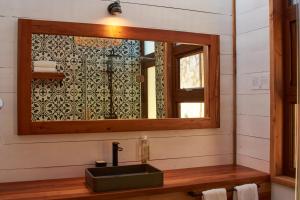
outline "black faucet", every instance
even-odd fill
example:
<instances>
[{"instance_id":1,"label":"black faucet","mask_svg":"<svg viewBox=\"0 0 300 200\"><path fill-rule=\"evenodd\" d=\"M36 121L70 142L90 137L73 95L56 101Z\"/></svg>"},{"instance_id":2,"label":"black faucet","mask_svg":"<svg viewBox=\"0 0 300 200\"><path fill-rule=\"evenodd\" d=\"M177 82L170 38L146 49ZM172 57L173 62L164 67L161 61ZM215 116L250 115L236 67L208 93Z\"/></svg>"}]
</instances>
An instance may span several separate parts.
<instances>
[{"instance_id":1,"label":"black faucet","mask_svg":"<svg viewBox=\"0 0 300 200\"><path fill-rule=\"evenodd\" d=\"M112 165L114 166L118 166L118 152L123 150L123 148L118 146L120 145L119 144L121 143L117 142L113 142L112 145L112 155L113 153L112 161Z\"/></svg>"}]
</instances>

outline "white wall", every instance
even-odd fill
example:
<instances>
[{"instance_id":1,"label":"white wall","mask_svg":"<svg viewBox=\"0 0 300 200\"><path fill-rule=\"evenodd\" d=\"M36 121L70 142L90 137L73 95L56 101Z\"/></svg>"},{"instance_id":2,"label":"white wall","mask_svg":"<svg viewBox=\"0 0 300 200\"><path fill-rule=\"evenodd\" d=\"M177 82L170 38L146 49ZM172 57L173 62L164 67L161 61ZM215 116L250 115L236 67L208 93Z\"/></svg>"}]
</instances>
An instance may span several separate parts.
<instances>
[{"instance_id":1,"label":"white wall","mask_svg":"<svg viewBox=\"0 0 300 200\"><path fill-rule=\"evenodd\" d=\"M237 163L249 167L267 172L269 172L270 164L270 97L269 78L270 74L269 37L269 0L237 0L237 87ZM294 189L289 188L276 184L272 184L272 200L290 200L294 199ZM257 88L256 82L261 83L261 88Z\"/></svg>"},{"instance_id":2,"label":"white wall","mask_svg":"<svg viewBox=\"0 0 300 200\"><path fill-rule=\"evenodd\" d=\"M108 17L106 10L109 2L97 0L0 0L0 96L5 102L5 108L0 111L0 182L17 181L40 179L83 176L84 168L92 165L95 160L111 160L111 141L119 141L125 150L119 154L122 163L134 163L139 160L138 151L138 139L143 135L148 135L150 139L151 151L150 155L152 164L162 169L169 169L212 165L231 164L233 156L232 123L232 36L231 0L154 0L150 2L146 0L130 0L126 2L149 3L157 6L141 5L127 3L122 5L124 13L120 19ZM18 17L37 19L91 23L115 23L123 25L215 34L221 35L221 129L144 132L79 134L63 135L28 136L17 136L17 99L16 95L17 73L17 21ZM263 139L257 140L253 137L239 137L239 141L249 140L255 143L269 141ZM253 103L259 104L265 100L265 94L261 94L261 98ZM260 118L255 115L247 115L243 117L253 117L254 122ZM242 99L240 97L239 105L244 105ZM249 98L255 96L249 94ZM262 159L266 159L263 155Z\"/></svg>"},{"instance_id":3,"label":"white wall","mask_svg":"<svg viewBox=\"0 0 300 200\"><path fill-rule=\"evenodd\" d=\"M269 56L269 0L237 0L236 10L237 12L237 163L243 165L267 172L269 172L270 150L270 101L269 78L270 71ZM263 83L260 90L255 84L254 82Z\"/></svg>"},{"instance_id":4,"label":"white wall","mask_svg":"<svg viewBox=\"0 0 300 200\"><path fill-rule=\"evenodd\" d=\"M272 184L272 200L294 200L295 198L295 190L291 188L276 184Z\"/></svg>"}]
</instances>

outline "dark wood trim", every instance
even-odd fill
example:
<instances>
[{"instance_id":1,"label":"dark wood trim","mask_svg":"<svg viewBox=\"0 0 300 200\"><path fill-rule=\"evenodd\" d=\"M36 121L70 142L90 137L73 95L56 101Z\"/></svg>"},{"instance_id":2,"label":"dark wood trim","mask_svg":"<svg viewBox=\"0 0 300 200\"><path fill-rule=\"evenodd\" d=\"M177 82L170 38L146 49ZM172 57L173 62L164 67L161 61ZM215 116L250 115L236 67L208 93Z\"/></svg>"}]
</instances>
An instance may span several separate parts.
<instances>
[{"instance_id":1,"label":"dark wood trim","mask_svg":"<svg viewBox=\"0 0 300 200\"><path fill-rule=\"evenodd\" d=\"M216 127L220 127L220 75L220 67L219 69L220 63L220 48L215 48L220 46L220 38L218 37L214 37L211 45L209 45L209 56L208 60L209 64L209 70L208 79L209 83L206 89L205 96L206 94L209 99L209 103L208 104L209 108L209 112L208 115L212 121L216 123L215 124Z\"/></svg>"},{"instance_id":2,"label":"dark wood trim","mask_svg":"<svg viewBox=\"0 0 300 200\"><path fill-rule=\"evenodd\" d=\"M288 107L290 103L295 102L294 93L295 87L291 87L291 81L292 73L287 73L289 66L291 66L290 56L291 56L289 41L290 37L285 35L289 35L291 34L286 32L288 28L286 20L290 20L293 16L295 19L295 7L289 7L281 0L270 0L270 69L271 67L270 76L271 108L270 106L271 114L271 120L270 124L271 130L271 146L270 151L271 161L270 169L272 178L276 181L278 176L286 175L293 176L294 172L292 165L293 156L290 147L292 145L288 131L289 131L290 120L287 120L290 113Z\"/></svg>"},{"instance_id":3,"label":"dark wood trim","mask_svg":"<svg viewBox=\"0 0 300 200\"><path fill-rule=\"evenodd\" d=\"M38 122L33 122L30 124L30 135L57 134L76 133L94 133L95 131L100 132L115 132L130 131L161 130L174 130L181 129L179 130L192 129L210 128L216 125L208 118L193 118L189 119L170 118L166 119L147 119L125 120L113 120L109 119L101 121L60 121ZM25 135L29 135L29 134L22 134Z\"/></svg>"},{"instance_id":4,"label":"dark wood trim","mask_svg":"<svg viewBox=\"0 0 300 200\"><path fill-rule=\"evenodd\" d=\"M172 77L174 68L172 67L173 65L172 61L173 57L173 44L171 43L167 43L165 46L165 53L166 51L165 58L165 80L165 93L166 117L168 118L172 118L174 115L173 104L172 102L174 101L173 92L173 79L167 78L168 77Z\"/></svg>"},{"instance_id":5,"label":"dark wood trim","mask_svg":"<svg viewBox=\"0 0 300 200\"><path fill-rule=\"evenodd\" d=\"M142 96L141 97L141 101L143 102L142 107L142 116L140 117L144 118L148 118L148 92L147 90L148 86L147 73L148 75L147 70L147 68L141 67L141 73L144 78L144 81L141 85L141 92Z\"/></svg>"},{"instance_id":6,"label":"dark wood trim","mask_svg":"<svg viewBox=\"0 0 300 200\"><path fill-rule=\"evenodd\" d=\"M296 184L296 182L295 178L293 178L286 176L273 176L275 177L271 177L271 182L274 183L286 186L291 188L295 188Z\"/></svg>"},{"instance_id":7,"label":"dark wood trim","mask_svg":"<svg viewBox=\"0 0 300 200\"><path fill-rule=\"evenodd\" d=\"M32 74L32 78L35 79L40 79L47 80L51 79L56 80L61 80L65 78L65 77L64 73L60 72L33 72Z\"/></svg>"},{"instance_id":8,"label":"dark wood trim","mask_svg":"<svg viewBox=\"0 0 300 200\"><path fill-rule=\"evenodd\" d=\"M216 188L223 187L227 189L232 189L234 186L249 183L255 183L259 185L259 194L260 200L270 200L271 198L270 176L268 174L244 167L240 166L224 165L226 166L215 166L198 168L182 169L164 171L164 186L155 188L136 189L111 192L99 193L91 192L86 186L83 178L36 181L29 182L9 183L4 183L0 184L0 199L13 200L32 200L49 199L56 200L60 199L79 200L95 200L99 199L103 200L120 199L124 199L132 197L138 197L143 200L143 196L147 198L152 195L175 193L186 193L192 191L201 191Z\"/></svg>"},{"instance_id":9,"label":"dark wood trim","mask_svg":"<svg viewBox=\"0 0 300 200\"><path fill-rule=\"evenodd\" d=\"M176 90L176 95L174 97L174 102L178 103L193 102L204 102L204 91L205 89L201 88L203 89L195 89L191 91L181 90Z\"/></svg>"},{"instance_id":10,"label":"dark wood trim","mask_svg":"<svg viewBox=\"0 0 300 200\"><path fill-rule=\"evenodd\" d=\"M296 170L294 166L295 154L294 146L295 138L294 134L295 120L294 118L295 114L294 109L291 109L293 105L297 104L297 27L296 6L288 6L288 2L286 1L286 5L284 6L283 15L283 55L284 77L284 107L284 111L283 148L283 175L295 177L296 173Z\"/></svg>"},{"instance_id":11,"label":"dark wood trim","mask_svg":"<svg viewBox=\"0 0 300 200\"><path fill-rule=\"evenodd\" d=\"M270 64L270 87L271 97L270 101L271 109L271 120L270 124L271 132L271 151L270 155L271 157L270 161L271 161L270 169L272 177L277 176L282 174L282 146L283 124L283 109L284 105L283 100L284 83L283 72L283 61L282 54L283 56L282 37L282 9L281 0L270 0Z\"/></svg>"},{"instance_id":12,"label":"dark wood trim","mask_svg":"<svg viewBox=\"0 0 300 200\"><path fill-rule=\"evenodd\" d=\"M62 22L35 20L23 19L19 19L19 55L18 92L18 135L49 134L86 133L124 131L140 131L163 130L193 129L208 128L220 128L220 83L219 72L220 52L219 36L213 35L152 29L92 24ZM171 42L189 43L205 45L209 46L209 57L210 69L208 78L209 84L208 88L209 102L209 113L207 117L196 119L164 119L150 120L146 119L130 120L109 120L87 121L63 121L31 122L31 82L32 78L31 61L31 34L47 34L98 37L144 40Z\"/></svg>"},{"instance_id":13,"label":"dark wood trim","mask_svg":"<svg viewBox=\"0 0 300 200\"><path fill-rule=\"evenodd\" d=\"M18 126L19 134L25 133L29 134L31 130L31 123L32 125L31 116L31 84L32 78L31 55L31 51L32 29L32 21L28 20L20 20L18 24L18 89L17 87L18 95Z\"/></svg>"},{"instance_id":14,"label":"dark wood trim","mask_svg":"<svg viewBox=\"0 0 300 200\"><path fill-rule=\"evenodd\" d=\"M189 43L199 44L206 45L211 45L217 35L194 33L188 32L172 31L156 29L141 28L121 26L113 26L97 24L76 23L70 22L44 21L42 20L19 19L20 23L27 21L31 27L31 33L42 34L67 35L73 36L92 37L97 37L114 38L125 39L144 40L168 42Z\"/></svg>"},{"instance_id":15,"label":"dark wood trim","mask_svg":"<svg viewBox=\"0 0 300 200\"><path fill-rule=\"evenodd\" d=\"M199 52L203 51L203 47L198 45L196 45L198 46L194 45L181 44L179 45L174 46L173 51L173 55L175 55L179 57L182 56L180 57L196 54L198 52Z\"/></svg>"}]
</instances>

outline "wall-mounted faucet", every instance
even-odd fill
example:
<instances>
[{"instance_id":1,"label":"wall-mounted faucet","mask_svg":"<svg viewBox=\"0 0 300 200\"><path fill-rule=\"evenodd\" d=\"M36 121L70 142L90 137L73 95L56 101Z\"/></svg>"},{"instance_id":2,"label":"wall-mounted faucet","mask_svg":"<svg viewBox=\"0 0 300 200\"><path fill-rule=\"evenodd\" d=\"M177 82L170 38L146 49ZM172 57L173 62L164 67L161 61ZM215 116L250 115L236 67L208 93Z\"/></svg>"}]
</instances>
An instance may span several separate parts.
<instances>
[{"instance_id":1,"label":"wall-mounted faucet","mask_svg":"<svg viewBox=\"0 0 300 200\"><path fill-rule=\"evenodd\" d=\"M112 161L112 165L114 166L118 166L118 152L123 150L123 148L118 146L120 145L119 144L121 143L117 142L113 142L112 145L112 156L113 154Z\"/></svg>"}]
</instances>

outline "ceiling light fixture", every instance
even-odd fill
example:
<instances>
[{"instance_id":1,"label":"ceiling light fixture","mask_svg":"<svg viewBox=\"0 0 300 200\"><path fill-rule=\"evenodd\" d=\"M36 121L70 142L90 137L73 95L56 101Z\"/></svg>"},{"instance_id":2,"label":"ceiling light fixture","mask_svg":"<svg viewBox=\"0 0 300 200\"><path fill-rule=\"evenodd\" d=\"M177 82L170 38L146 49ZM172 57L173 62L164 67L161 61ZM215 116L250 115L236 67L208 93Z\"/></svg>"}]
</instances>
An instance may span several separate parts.
<instances>
[{"instance_id":1,"label":"ceiling light fixture","mask_svg":"<svg viewBox=\"0 0 300 200\"><path fill-rule=\"evenodd\" d=\"M112 15L118 15L122 13L122 9L121 7L120 0L117 0L115 1L108 6L108 12Z\"/></svg>"}]
</instances>

